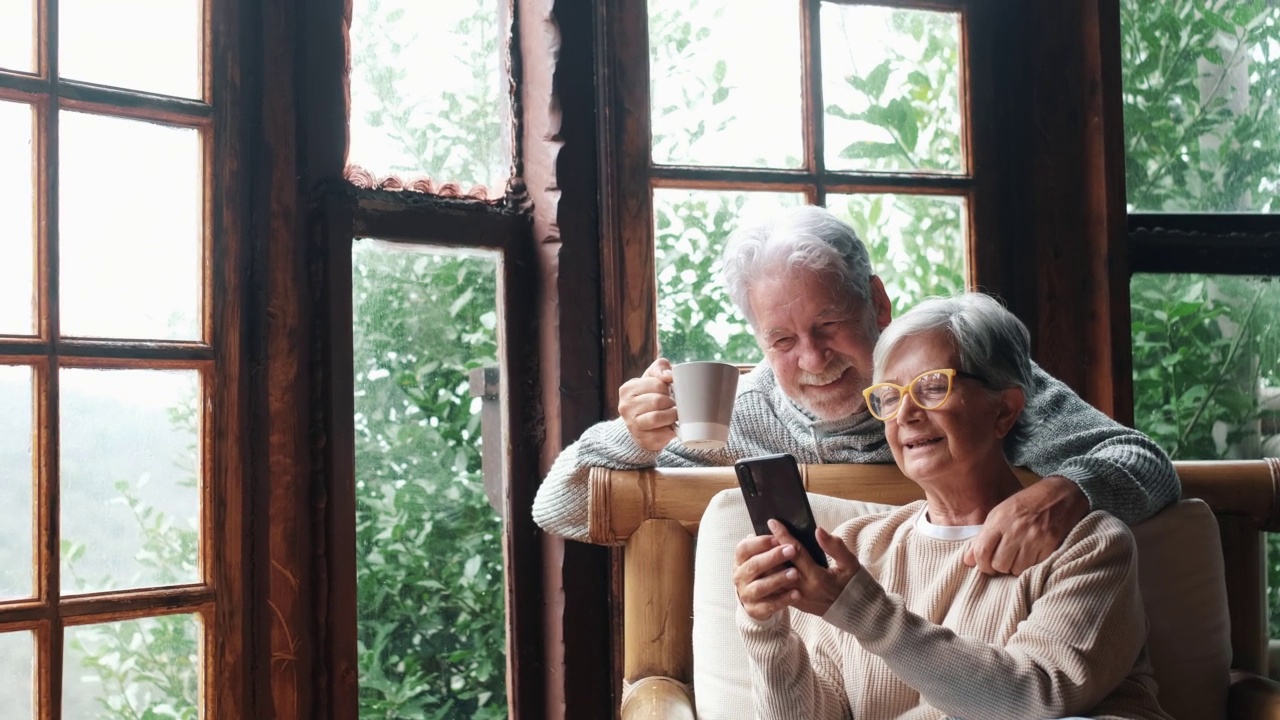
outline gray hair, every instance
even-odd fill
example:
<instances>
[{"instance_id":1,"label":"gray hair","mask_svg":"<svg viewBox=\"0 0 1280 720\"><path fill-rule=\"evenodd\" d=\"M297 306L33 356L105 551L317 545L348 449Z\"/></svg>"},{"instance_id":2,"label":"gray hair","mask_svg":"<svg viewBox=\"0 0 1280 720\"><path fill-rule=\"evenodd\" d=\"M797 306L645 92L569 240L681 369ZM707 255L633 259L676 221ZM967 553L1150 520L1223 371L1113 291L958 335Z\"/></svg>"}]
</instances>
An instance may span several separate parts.
<instances>
[{"instance_id":1,"label":"gray hair","mask_svg":"<svg viewBox=\"0 0 1280 720\"><path fill-rule=\"evenodd\" d=\"M783 267L784 272L798 268L806 268L834 281L851 300L859 300L869 308L871 268L867 249L852 227L838 219L828 209L818 206L804 206L785 211L769 221L741 228L733 233L727 242L722 261L726 289L731 298L754 328L756 320L751 309L749 296L752 284Z\"/></svg>"},{"instance_id":2,"label":"gray hair","mask_svg":"<svg viewBox=\"0 0 1280 720\"><path fill-rule=\"evenodd\" d=\"M1030 335L1025 325L996 299L979 292L968 292L949 297L938 297L926 299L896 319L882 332L873 352L874 382L880 382L886 361L902 339L944 329L951 338L959 354L961 367L955 369L981 376L988 387L994 390L1021 388L1026 399L1025 408L1006 441L1019 442L1037 420L1033 402L1034 382L1030 352Z\"/></svg>"}]
</instances>

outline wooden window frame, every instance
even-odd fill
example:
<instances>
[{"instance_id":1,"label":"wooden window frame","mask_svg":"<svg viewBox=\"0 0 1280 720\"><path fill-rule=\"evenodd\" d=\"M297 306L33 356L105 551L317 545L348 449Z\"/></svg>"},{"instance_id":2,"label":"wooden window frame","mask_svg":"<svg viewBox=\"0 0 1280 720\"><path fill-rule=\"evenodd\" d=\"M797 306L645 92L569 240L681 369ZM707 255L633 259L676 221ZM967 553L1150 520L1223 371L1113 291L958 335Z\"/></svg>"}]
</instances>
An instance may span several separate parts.
<instances>
[{"instance_id":1,"label":"wooden window frame","mask_svg":"<svg viewBox=\"0 0 1280 720\"><path fill-rule=\"evenodd\" d=\"M802 192L810 203L824 203L828 193L889 193L959 197L966 203L965 233L968 283L1001 293L1015 312L1032 307L1015 280L1023 256L1000 243L1012 231L997 213L1007 192L1008 176L997 164L1006 155L998 111L1005 78L993 71L999 64L994 48L1016 25L982 0L875 0L827 0L837 5L862 5L956 13L960 16L962 146L967 169L958 173L917 173L826 170L821 89L821 51L817 21L824 0L800 0L805 167L797 170L734 168L654 164L650 155L651 120L648 112L650 85L646 3L608 0L604 3L602 33L606 51L601 83L602 131L607 163L603 169L604 203L603 275L609 279L604 301L606 343L605 380L606 407L616 407L618 387L628 378L639 376L658 354L652 190L657 188Z\"/></svg>"},{"instance_id":2,"label":"wooden window frame","mask_svg":"<svg viewBox=\"0 0 1280 720\"><path fill-rule=\"evenodd\" d=\"M32 367L35 489L36 596L31 600L0 603L0 629L32 629L36 636L35 699L37 715L42 720L61 718L64 627L177 614L200 616L201 698L203 716L234 719L254 717L244 706L250 683L248 582L241 569L250 564L244 455L245 418L241 303L236 298L245 284L242 251L243 174L231 151L241 143L240 87L233 81L240 66L241 43L231 29L237 26L238 0L204 0L201 4L201 100L182 99L58 78L57 1L36 1L37 60L35 73L0 72L0 99L31 104L35 121L35 284L37 328L34 336L0 338L0 360ZM202 211L200 340L187 342L60 338L58 323L58 112L63 109L196 129L200 134ZM62 596L60 575L59 400L57 370L61 368L193 370L199 376L201 417L199 444L199 581L191 584Z\"/></svg>"},{"instance_id":3,"label":"wooden window frame","mask_svg":"<svg viewBox=\"0 0 1280 720\"><path fill-rule=\"evenodd\" d=\"M530 510L539 475L537 447L519 441L537 404L537 358L524 350L536 345L535 305L509 300L534 295L529 216L499 204L447 200L414 193L331 186L316 226L324 249L321 311L327 348L326 381L332 390L322 413L326 436L333 438L320 460L320 471L326 479L324 500L312 509L325 516L324 575L332 580L325 595L329 614L326 650L334 676L329 717L350 720L358 719L357 646L354 418L352 351L352 244L361 238L373 238L428 250L475 249L495 252L498 257L499 358L504 386L500 457L505 468L503 546L507 584L508 694L512 717L537 717L542 709L541 547L521 540L535 534Z\"/></svg>"},{"instance_id":4,"label":"wooden window frame","mask_svg":"<svg viewBox=\"0 0 1280 720\"><path fill-rule=\"evenodd\" d=\"M531 513L533 495L549 463L546 440L565 416L598 415L598 405L572 389L599 376L589 368L594 351L561 355L558 343L546 335L549 284L593 299L570 307L560 328L574 333L593 326L594 291L575 277L557 279L557 263L567 256L548 251L563 238L587 249L597 241L588 207L594 200L594 144L579 142L552 150L542 134L551 124L576 124L591 107L590 62L582 62L586 83L563 69L591 55L589 12L522 0L512 3L513 43L511 50L517 173L528 193L517 183L501 203L456 202L416 194L356 188L345 179L349 91L346 66L350 4L341 0L323 0L297 16L276 10L265 15L262 36L291 40L263 47L263 66L276 69L262 79L262 114L267 135L288 161L256 166L265 197L255 198L260 238L252 263L262 268L254 317L266 320L253 362L262 364L251 391L267 436L253 435L267 523L257 535L262 546L261 598L253 605L263 626L259 658L271 656L270 673L255 686L258 707L272 707L280 720L321 717L354 720L359 710L356 641L351 292L351 247L355 237L370 237L425 246L482 248L501 252L499 297L538 299L534 302L504 302L500 318L505 388L504 447L507 472L504 544L507 578L508 700L512 718L556 717L565 712L566 698L598 697L594 704L574 702L568 716L597 717L614 707L598 657L567 637L609 627L593 606L607 597L607 589L546 599L543 588L571 584L585 566L599 569L600 548L562 547L535 528ZM568 411L544 423L546 406ZM543 24L554 12L556 33L548 35ZM572 254L574 266L593 254ZM306 75L293 72L305 56Z\"/></svg>"}]
</instances>

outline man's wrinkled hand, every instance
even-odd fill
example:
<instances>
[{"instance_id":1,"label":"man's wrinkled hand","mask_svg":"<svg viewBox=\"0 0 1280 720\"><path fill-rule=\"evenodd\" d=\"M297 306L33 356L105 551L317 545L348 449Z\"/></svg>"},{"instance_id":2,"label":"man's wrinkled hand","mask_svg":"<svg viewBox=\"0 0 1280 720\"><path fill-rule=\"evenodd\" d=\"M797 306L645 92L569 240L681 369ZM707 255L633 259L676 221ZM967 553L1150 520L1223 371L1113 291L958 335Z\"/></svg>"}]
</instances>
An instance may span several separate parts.
<instances>
[{"instance_id":1,"label":"man's wrinkled hand","mask_svg":"<svg viewBox=\"0 0 1280 720\"><path fill-rule=\"evenodd\" d=\"M671 394L672 372L670 362L664 358L657 358L641 377L626 381L619 389L618 412L636 443L650 452L660 452L676 435L674 424L677 419L675 403Z\"/></svg>"},{"instance_id":2,"label":"man's wrinkled hand","mask_svg":"<svg viewBox=\"0 0 1280 720\"><path fill-rule=\"evenodd\" d=\"M979 534L972 539L964 557L964 563L989 575L1006 574L1017 575L1045 559L1057 549L1068 534L1090 511L1089 501L1077 484L1061 476L1048 476L1001 502L989 514Z\"/></svg>"}]
</instances>

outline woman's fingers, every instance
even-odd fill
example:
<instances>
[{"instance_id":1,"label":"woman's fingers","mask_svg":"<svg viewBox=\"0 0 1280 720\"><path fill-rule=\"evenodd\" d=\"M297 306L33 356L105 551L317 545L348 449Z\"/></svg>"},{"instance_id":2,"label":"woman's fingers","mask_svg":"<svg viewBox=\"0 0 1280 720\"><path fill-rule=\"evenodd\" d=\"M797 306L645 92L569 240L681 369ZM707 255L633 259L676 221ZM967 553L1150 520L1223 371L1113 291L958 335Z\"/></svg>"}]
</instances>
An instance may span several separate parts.
<instances>
[{"instance_id":1,"label":"woman's fingers","mask_svg":"<svg viewBox=\"0 0 1280 720\"><path fill-rule=\"evenodd\" d=\"M786 563L795 555L795 549L788 545L779 545L773 536L753 536L740 541L735 550L735 564L733 579L739 600L748 614L757 619L764 620L799 599L793 588L799 576L795 569Z\"/></svg>"},{"instance_id":2,"label":"woman's fingers","mask_svg":"<svg viewBox=\"0 0 1280 720\"><path fill-rule=\"evenodd\" d=\"M739 576L748 582L775 572L795 557L795 549L788 545L779 545L771 536L762 536L757 538L751 538L740 542L735 554L735 578Z\"/></svg>"},{"instance_id":3,"label":"woman's fingers","mask_svg":"<svg viewBox=\"0 0 1280 720\"><path fill-rule=\"evenodd\" d=\"M842 539L832 535L822 528L817 528L816 535L819 545L834 562L835 569L856 571L860 566L854 554Z\"/></svg>"}]
</instances>

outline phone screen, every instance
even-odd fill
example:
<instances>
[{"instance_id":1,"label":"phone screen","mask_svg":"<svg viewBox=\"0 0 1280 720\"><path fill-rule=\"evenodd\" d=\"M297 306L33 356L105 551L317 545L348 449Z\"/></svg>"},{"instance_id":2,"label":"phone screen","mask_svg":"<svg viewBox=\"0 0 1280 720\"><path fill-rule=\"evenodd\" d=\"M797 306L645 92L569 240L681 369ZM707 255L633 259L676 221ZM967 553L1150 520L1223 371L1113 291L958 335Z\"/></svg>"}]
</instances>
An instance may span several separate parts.
<instances>
[{"instance_id":1,"label":"phone screen","mask_svg":"<svg viewBox=\"0 0 1280 720\"><path fill-rule=\"evenodd\" d=\"M767 524L769 519L776 519L786 526L820 566L827 567L827 556L816 541L816 526L796 461L789 453L742 459L735 463L735 470L755 531L759 535L771 534Z\"/></svg>"}]
</instances>

